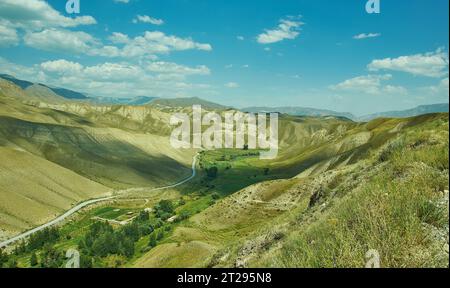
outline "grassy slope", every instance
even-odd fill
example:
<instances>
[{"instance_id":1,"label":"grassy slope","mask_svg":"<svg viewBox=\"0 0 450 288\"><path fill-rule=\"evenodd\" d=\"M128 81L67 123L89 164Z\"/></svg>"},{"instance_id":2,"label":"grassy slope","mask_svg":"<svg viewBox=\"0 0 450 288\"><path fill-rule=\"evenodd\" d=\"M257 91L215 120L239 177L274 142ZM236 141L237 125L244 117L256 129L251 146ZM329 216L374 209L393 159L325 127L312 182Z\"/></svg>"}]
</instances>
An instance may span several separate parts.
<instances>
[{"instance_id":1,"label":"grassy slope","mask_svg":"<svg viewBox=\"0 0 450 288\"><path fill-rule=\"evenodd\" d=\"M448 241L448 197L442 194L448 189L448 114L422 116L409 119L381 119L362 125L351 124L345 128L322 131L314 149L307 148L309 144L298 139L285 139L286 143L295 143L306 148L294 153L282 150L280 159L271 163L259 163L260 167L271 166L276 177L281 176L282 166L286 167L285 174L290 175L296 167L298 176L290 179L265 182L250 186L220 201L177 228L163 247L151 251L134 264L139 267L257 266L316 267L364 267L366 253L369 248L379 250L383 267L417 266L448 266L448 256L442 248ZM227 177L237 177L232 170L220 170L219 178L213 182L219 192L225 189ZM231 166L244 162L258 164L257 159L240 159ZM184 258L187 252L201 257ZM238 170L241 177L250 176L254 171L247 174ZM310 135L318 135L312 129L306 129ZM286 164L291 153L291 166ZM218 159L216 155L205 160Z\"/></svg>"}]
</instances>

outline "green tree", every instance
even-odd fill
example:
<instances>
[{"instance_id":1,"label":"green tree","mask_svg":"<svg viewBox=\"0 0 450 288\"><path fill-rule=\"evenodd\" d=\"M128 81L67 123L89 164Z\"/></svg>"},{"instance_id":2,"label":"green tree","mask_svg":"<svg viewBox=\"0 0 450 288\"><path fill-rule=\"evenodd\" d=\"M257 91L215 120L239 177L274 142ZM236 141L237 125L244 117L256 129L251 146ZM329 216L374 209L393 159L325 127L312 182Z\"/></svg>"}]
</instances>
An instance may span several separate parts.
<instances>
[{"instance_id":1,"label":"green tree","mask_svg":"<svg viewBox=\"0 0 450 288\"><path fill-rule=\"evenodd\" d=\"M156 239L159 241L163 239L164 237L164 231L161 229L159 229L157 233Z\"/></svg>"},{"instance_id":2,"label":"green tree","mask_svg":"<svg viewBox=\"0 0 450 288\"><path fill-rule=\"evenodd\" d=\"M139 227L136 223L132 223L123 227L123 231L125 235L127 238L131 238L134 242L140 239Z\"/></svg>"},{"instance_id":3,"label":"green tree","mask_svg":"<svg viewBox=\"0 0 450 288\"><path fill-rule=\"evenodd\" d=\"M131 238L127 238L121 243L120 252L120 253L128 258L130 258L134 255L135 251L134 243Z\"/></svg>"},{"instance_id":4,"label":"green tree","mask_svg":"<svg viewBox=\"0 0 450 288\"><path fill-rule=\"evenodd\" d=\"M38 259L36 254L34 251L31 255L30 261L30 265L33 267L38 265L39 263L38 264Z\"/></svg>"},{"instance_id":5,"label":"green tree","mask_svg":"<svg viewBox=\"0 0 450 288\"><path fill-rule=\"evenodd\" d=\"M150 219L149 214L147 211L141 211L137 217L136 217L134 221L137 222L144 222L149 220Z\"/></svg>"},{"instance_id":6,"label":"green tree","mask_svg":"<svg viewBox=\"0 0 450 288\"><path fill-rule=\"evenodd\" d=\"M155 234L157 233L152 233L150 236L148 246L154 248L152 247L156 247L157 245L156 235Z\"/></svg>"},{"instance_id":7,"label":"green tree","mask_svg":"<svg viewBox=\"0 0 450 288\"><path fill-rule=\"evenodd\" d=\"M174 208L172 202L169 200L161 200L158 205L158 209L163 211L164 212L169 213L173 213Z\"/></svg>"},{"instance_id":8,"label":"green tree","mask_svg":"<svg viewBox=\"0 0 450 288\"><path fill-rule=\"evenodd\" d=\"M211 167L207 169L206 170L207 176L210 178L216 178L218 174L218 168L214 166L212 167Z\"/></svg>"},{"instance_id":9,"label":"green tree","mask_svg":"<svg viewBox=\"0 0 450 288\"><path fill-rule=\"evenodd\" d=\"M46 244L43 251L41 259L41 267L46 268L59 268L63 265L65 258L62 252L56 249L49 244Z\"/></svg>"}]
</instances>

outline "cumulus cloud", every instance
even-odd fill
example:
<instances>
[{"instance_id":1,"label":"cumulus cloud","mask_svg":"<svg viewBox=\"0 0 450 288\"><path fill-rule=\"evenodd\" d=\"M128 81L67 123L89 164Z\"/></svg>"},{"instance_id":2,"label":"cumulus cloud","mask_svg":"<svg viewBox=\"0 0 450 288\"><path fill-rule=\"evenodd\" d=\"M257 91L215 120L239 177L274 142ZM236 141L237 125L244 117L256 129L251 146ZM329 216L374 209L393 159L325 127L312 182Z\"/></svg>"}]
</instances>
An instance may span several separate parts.
<instances>
[{"instance_id":1,"label":"cumulus cloud","mask_svg":"<svg viewBox=\"0 0 450 288\"><path fill-rule=\"evenodd\" d=\"M402 95L407 93L406 88L400 86L384 85L382 83L383 81L387 81L392 79L392 75L388 74L383 75L371 75L361 76L349 79L342 82L336 85L329 87L333 90L338 91L345 91L362 93L375 95L384 93L387 94L393 94Z\"/></svg>"},{"instance_id":2,"label":"cumulus cloud","mask_svg":"<svg viewBox=\"0 0 450 288\"><path fill-rule=\"evenodd\" d=\"M99 96L124 97L147 95L162 97L179 97L212 94L210 85L188 82L189 75L208 75L210 70L206 66L189 67L173 63L163 62L135 64L124 62L107 62L89 66L63 59L48 61L28 67L12 63L0 57L0 70L19 78L67 88Z\"/></svg>"},{"instance_id":3,"label":"cumulus cloud","mask_svg":"<svg viewBox=\"0 0 450 288\"><path fill-rule=\"evenodd\" d=\"M57 28L51 28L38 32L27 32L24 38L24 43L31 47L47 51L80 54L84 54L92 56L99 56L111 58L117 57L128 58L144 57L148 59L155 59L157 54L167 54L173 51L198 50L205 51L212 51L211 45L202 43L198 43L189 38L184 39L174 36L168 36L161 32L156 31L150 32L146 31L143 35L132 38L125 34L116 32L111 35L108 39L114 45L106 45L100 40L85 32L68 30Z\"/></svg>"},{"instance_id":4,"label":"cumulus cloud","mask_svg":"<svg viewBox=\"0 0 450 288\"><path fill-rule=\"evenodd\" d=\"M125 57L132 57L149 56L157 54L166 54L175 51L195 50L208 51L213 50L210 44L196 42L189 38L181 38L174 36L165 34L159 31L146 31L142 36L138 36L134 38L130 38L128 35L121 33L113 33L109 38L109 40L116 44L123 45L118 51L118 56Z\"/></svg>"},{"instance_id":5,"label":"cumulus cloud","mask_svg":"<svg viewBox=\"0 0 450 288\"><path fill-rule=\"evenodd\" d=\"M62 59L59 60L43 62L40 65L43 70L51 73L66 74L71 73L69 74L77 73L82 71L84 67L81 64L74 62L69 61Z\"/></svg>"},{"instance_id":6,"label":"cumulus cloud","mask_svg":"<svg viewBox=\"0 0 450 288\"><path fill-rule=\"evenodd\" d=\"M300 32L299 33L300 27L305 24L297 20L291 17L287 19L281 19L279 24L275 29L267 30L263 33L257 36L258 43L263 44L270 44L282 41L286 39L290 39L291 40L296 38L299 36Z\"/></svg>"},{"instance_id":7,"label":"cumulus cloud","mask_svg":"<svg viewBox=\"0 0 450 288\"><path fill-rule=\"evenodd\" d=\"M382 36L381 35L381 33L363 33L361 34L355 35L352 39L359 40L370 38L374 38Z\"/></svg>"},{"instance_id":8,"label":"cumulus cloud","mask_svg":"<svg viewBox=\"0 0 450 288\"><path fill-rule=\"evenodd\" d=\"M34 30L39 29L55 27L74 27L82 25L87 25L96 24L96 20L90 16L81 16L73 18L63 16L49 5L46 1L36 0L2 0L0 3L0 19L17 28L30 29Z\"/></svg>"},{"instance_id":9,"label":"cumulus cloud","mask_svg":"<svg viewBox=\"0 0 450 288\"><path fill-rule=\"evenodd\" d=\"M374 60L367 66L370 71L388 70L406 72L418 76L436 77L436 78L448 75L448 54L441 49L436 50L438 51L422 54L418 54L409 56L403 56L396 58L387 58L379 60Z\"/></svg>"},{"instance_id":10,"label":"cumulus cloud","mask_svg":"<svg viewBox=\"0 0 450 288\"><path fill-rule=\"evenodd\" d=\"M61 29L52 28L37 32L27 32L24 37L24 43L29 46L38 49L54 52L59 52L79 54L85 54L90 53L92 47L99 45L99 41L87 33L79 31L72 31Z\"/></svg>"},{"instance_id":11,"label":"cumulus cloud","mask_svg":"<svg viewBox=\"0 0 450 288\"><path fill-rule=\"evenodd\" d=\"M163 25L164 23L165 22L161 19L158 19L151 17L147 15L137 15L136 18L133 19L133 23L139 23L139 22L143 23L147 23L155 25Z\"/></svg>"}]
</instances>

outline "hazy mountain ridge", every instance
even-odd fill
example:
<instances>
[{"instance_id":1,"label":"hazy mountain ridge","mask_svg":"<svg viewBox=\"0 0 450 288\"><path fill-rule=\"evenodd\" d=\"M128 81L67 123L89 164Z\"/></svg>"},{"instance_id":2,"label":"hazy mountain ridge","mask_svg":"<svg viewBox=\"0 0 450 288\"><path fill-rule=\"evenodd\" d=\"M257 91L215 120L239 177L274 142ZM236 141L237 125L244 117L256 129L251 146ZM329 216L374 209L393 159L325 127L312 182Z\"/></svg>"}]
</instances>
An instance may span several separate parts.
<instances>
[{"instance_id":1,"label":"hazy mountain ridge","mask_svg":"<svg viewBox=\"0 0 450 288\"><path fill-rule=\"evenodd\" d=\"M241 109L241 110L246 112L257 113L261 112L262 113L275 112L287 114L294 116L312 116L318 117L327 116L344 117L350 119L355 119L355 116L353 114L346 112L338 112L330 110L302 107L249 107Z\"/></svg>"},{"instance_id":2,"label":"hazy mountain ridge","mask_svg":"<svg viewBox=\"0 0 450 288\"><path fill-rule=\"evenodd\" d=\"M178 108L176 107L185 108L191 107L194 105L201 105L203 108L213 110L222 110L229 109L230 107L219 104L209 101L196 97L192 97L188 98L174 98L170 99L162 98L157 99L151 102L150 105L165 108L163 107L170 108Z\"/></svg>"},{"instance_id":3,"label":"hazy mountain ridge","mask_svg":"<svg viewBox=\"0 0 450 288\"><path fill-rule=\"evenodd\" d=\"M0 78L11 82L23 89L26 89L34 85L37 85L42 86L47 88L56 94L66 99L81 100L85 100L89 98L83 93L82 93L68 89L57 87L51 87L41 83L34 83L29 81L18 79L10 75L4 74L0 74Z\"/></svg>"},{"instance_id":4,"label":"hazy mountain ridge","mask_svg":"<svg viewBox=\"0 0 450 288\"><path fill-rule=\"evenodd\" d=\"M303 116L324 117L326 116L343 117L356 121L365 122L378 118L404 118L434 113L449 113L449 103L440 103L442 104L421 105L411 109L393 111L389 111L365 115L363 116L356 116L351 113L345 112L338 112L330 110L301 107L250 107L241 109L242 111L254 113L263 112L263 113L272 112L277 112L297 116Z\"/></svg>"},{"instance_id":5,"label":"hazy mountain ridge","mask_svg":"<svg viewBox=\"0 0 450 288\"><path fill-rule=\"evenodd\" d=\"M40 101L50 104L66 102L84 103L103 106L108 105L143 106L150 106L159 109L188 108L194 105L200 105L204 108L210 110L224 110L231 109L232 107L205 100L197 97L179 98L163 98L144 96L130 97L126 98L106 97L93 97L70 89L49 87L48 85L18 79L12 76L4 74L0 74L0 79L13 83L24 90L31 99L22 97L22 100L27 101L27 100ZM346 118L354 121L365 122L378 118L404 118L426 114L449 112L449 103L439 103L441 104L422 105L409 109L394 111L389 111L359 116L353 114L348 112L341 112L325 109L319 109L307 107L263 107L250 107L239 109L240 111L254 113L260 113L276 112L296 116L324 117L329 116Z\"/></svg>"},{"instance_id":6,"label":"hazy mountain ridge","mask_svg":"<svg viewBox=\"0 0 450 288\"><path fill-rule=\"evenodd\" d=\"M145 105L149 104L156 99L158 99L158 97L138 96L137 97L129 98L125 98L103 97L91 97L88 101L94 104L102 104L119 105L123 105L138 106Z\"/></svg>"},{"instance_id":7,"label":"hazy mountain ridge","mask_svg":"<svg viewBox=\"0 0 450 288\"><path fill-rule=\"evenodd\" d=\"M390 111L372 114L359 117L358 118L359 121L369 121L374 119L383 117L394 118L401 118L417 116L425 114L436 113L449 113L449 103L439 103L441 104L421 105L414 108L410 109L395 111Z\"/></svg>"}]
</instances>

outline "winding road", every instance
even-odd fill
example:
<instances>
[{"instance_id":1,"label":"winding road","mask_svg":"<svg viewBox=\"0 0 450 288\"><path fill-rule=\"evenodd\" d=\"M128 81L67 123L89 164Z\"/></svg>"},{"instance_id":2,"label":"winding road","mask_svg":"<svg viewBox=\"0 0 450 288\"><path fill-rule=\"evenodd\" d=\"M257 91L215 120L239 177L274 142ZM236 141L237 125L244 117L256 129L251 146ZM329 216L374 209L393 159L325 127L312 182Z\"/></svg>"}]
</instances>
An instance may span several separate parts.
<instances>
[{"instance_id":1,"label":"winding road","mask_svg":"<svg viewBox=\"0 0 450 288\"><path fill-rule=\"evenodd\" d=\"M35 233L44 229L55 225L63 221L70 216L77 212L86 207L97 203L107 201L118 197L121 195L115 195L117 196L112 196L89 200L81 203L51 221L30 230L14 237L5 241L0 243L0 248L3 248L17 241L24 239L29 236ZM144 190L153 191L157 191L177 187L186 183L195 178L196 174L196 165L199 154L198 152L193 158L192 163L192 173L189 177L174 184L162 187L152 189L148 190L150 188L134 188L115 192L122 194L128 192L132 192Z\"/></svg>"}]
</instances>

